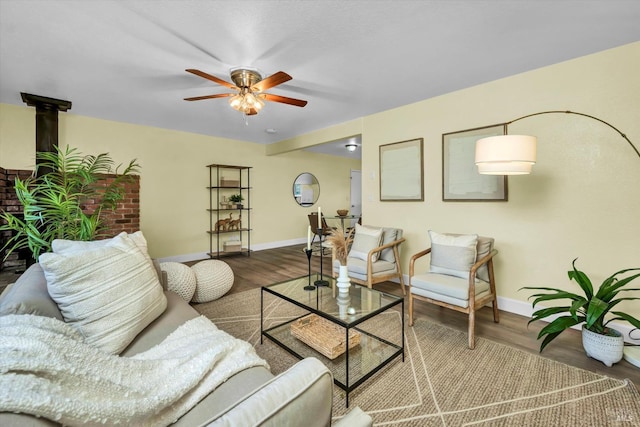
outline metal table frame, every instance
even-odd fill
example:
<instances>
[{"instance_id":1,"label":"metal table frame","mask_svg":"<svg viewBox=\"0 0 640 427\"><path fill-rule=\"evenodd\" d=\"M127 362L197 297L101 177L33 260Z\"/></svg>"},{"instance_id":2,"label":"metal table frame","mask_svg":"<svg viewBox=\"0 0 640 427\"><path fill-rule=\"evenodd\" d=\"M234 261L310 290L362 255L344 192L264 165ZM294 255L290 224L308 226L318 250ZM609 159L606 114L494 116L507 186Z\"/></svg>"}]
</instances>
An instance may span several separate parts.
<instances>
[{"instance_id":1,"label":"metal table frame","mask_svg":"<svg viewBox=\"0 0 640 427\"><path fill-rule=\"evenodd\" d=\"M312 313L322 317L344 328L346 345L345 358L345 383L341 383L334 374L334 383L346 392L346 407L349 407L349 393L384 367L401 354L403 363L405 358L404 350L405 346L404 339L405 322L404 317L404 298L395 295L373 290L372 291L392 298L394 301L367 314L352 322L348 322L324 312L312 306L295 300L270 288L277 285L308 278L307 275L297 278L277 283L273 285L261 287L260 310L260 343L263 344L263 337L266 337L294 356L301 360L305 357L281 341L271 332L291 323L309 314L306 313L293 319L278 323L268 329L264 329L264 293L266 292ZM351 328L389 346L396 348L394 352L376 367L353 383L349 383L349 332ZM400 346L355 327L358 325L396 306L401 305L401 315ZM319 298L319 289L331 289L326 287L307 292L315 292L317 308ZM331 283L334 278L326 277Z\"/></svg>"}]
</instances>

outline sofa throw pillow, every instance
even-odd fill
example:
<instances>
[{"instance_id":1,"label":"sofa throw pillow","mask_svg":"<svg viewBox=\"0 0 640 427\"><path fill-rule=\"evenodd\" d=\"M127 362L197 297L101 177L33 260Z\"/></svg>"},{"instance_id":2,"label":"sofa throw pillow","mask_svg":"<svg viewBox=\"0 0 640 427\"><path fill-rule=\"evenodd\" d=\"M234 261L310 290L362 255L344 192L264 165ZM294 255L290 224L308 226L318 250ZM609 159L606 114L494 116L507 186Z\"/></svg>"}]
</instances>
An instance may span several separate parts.
<instances>
[{"instance_id":1,"label":"sofa throw pillow","mask_svg":"<svg viewBox=\"0 0 640 427\"><path fill-rule=\"evenodd\" d=\"M477 235L455 235L442 234L429 230L431 242L431 257L430 272L449 275L467 279L471 268L475 262L477 253Z\"/></svg>"},{"instance_id":2,"label":"sofa throw pillow","mask_svg":"<svg viewBox=\"0 0 640 427\"><path fill-rule=\"evenodd\" d=\"M62 239L54 239L51 246L53 252L63 254L82 252L108 245L112 238L107 239L88 241L77 241ZM148 261L154 267L160 281L164 288L166 288L164 282L163 284L162 272L158 265L155 265L148 252L148 247L146 239L141 231L136 231L136 232L128 234L124 232L119 233L116 237L121 236L128 236L137 246Z\"/></svg>"},{"instance_id":3,"label":"sofa throw pillow","mask_svg":"<svg viewBox=\"0 0 640 427\"><path fill-rule=\"evenodd\" d=\"M52 251L56 253L60 253L64 254L76 252L81 252L101 247L108 245L112 238L108 238L110 239L87 241L77 241L62 239L55 239L52 243ZM146 258L151 262L151 259L148 253L148 246L145 238L141 231L137 231L134 233L128 234L124 232L119 233L116 237L121 236L128 236L138 247Z\"/></svg>"},{"instance_id":4,"label":"sofa throw pillow","mask_svg":"<svg viewBox=\"0 0 640 427\"><path fill-rule=\"evenodd\" d=\"M379 228L375 229L356 224L356 229L353 241L348 256L366 261L369 253L371 250L381 245L383 230ZM378 260L380 254L378 252L372 255L372 263Z\"/></svg>"},{"instance_id":5,"label":"sofa throw pillow","mask_svg":"<svg viewBox=\"0 0 640 427\"><path fill-rule=\"evenodd\" d=\"M113 354L118 354L150 323L165 311L167 302L155 270L132 239L124 233L115 237L107 243L85 251L72 251L68 253L45 253L40 256L39 261L44 271L50 296L57 304L65 321L69 323L83 335L86 342Z\"/></svg>"}]
</instances>

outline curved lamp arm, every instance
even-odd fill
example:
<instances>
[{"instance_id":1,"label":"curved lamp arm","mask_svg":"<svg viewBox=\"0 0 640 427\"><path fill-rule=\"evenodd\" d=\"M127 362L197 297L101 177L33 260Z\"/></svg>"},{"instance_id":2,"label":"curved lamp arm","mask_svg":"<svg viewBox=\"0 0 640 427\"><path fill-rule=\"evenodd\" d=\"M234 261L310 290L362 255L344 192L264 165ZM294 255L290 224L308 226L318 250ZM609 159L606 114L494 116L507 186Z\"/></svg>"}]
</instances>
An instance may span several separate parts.
<instances>
[{"instance_id":1,"label":"curved lamp arm","mask_svg":"<svg viewBox=\"0 0 640 427\"><path fill-rule=\"evenodd\" d=\"M594 116L583 113L566 110L567 111L557 110L549 110L551 111L537 112L539 113L530 114L520 117L505 123L505 126L520 120L531 117L540 115L549 114L560 113L580 115L581 116L590 118L600 122L608 126L620 134L624 138L639 157L640 157L640 152L624 133L614 126L607 122L601 119Z\"/></svg>"},{"instance_id":2,"label":"curved lamp arm","mask_svg":"<svg viewBox=\"0 0 640 427\"><path fill-rule=\"evenodd\" d=\"M505 135L494 136L480 139L476 142L476 163L480 174L507 175L527 174L531 172L532 165L536 163L536 138L531 136L517 135L509 135L507 131L508 125L523 119L539 115L560 113L577 115L593 119L602 123L613 129L625 139L640 159L640 152L624 133L606 121L590 115L573 111L551 110L526 115L504 123L505 129Z\"/></svg>"}]
</instances>

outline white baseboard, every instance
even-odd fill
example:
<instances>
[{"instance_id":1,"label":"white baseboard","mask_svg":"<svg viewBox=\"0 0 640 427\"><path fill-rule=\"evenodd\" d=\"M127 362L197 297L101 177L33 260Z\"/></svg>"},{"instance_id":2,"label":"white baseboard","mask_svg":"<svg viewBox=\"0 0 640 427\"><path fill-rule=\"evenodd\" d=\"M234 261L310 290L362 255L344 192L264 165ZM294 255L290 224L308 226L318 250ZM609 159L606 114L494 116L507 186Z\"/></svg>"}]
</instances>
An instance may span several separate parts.
<instances>
[{"instance_id":1,"label":"white baseboard","mask_svg":"<svg viewBox=\"0 0 640 427\"><path fill-rule=\"evenodd\" d=\"M209 256L207 252L198 252L200 253L185 254L161 258L157 258L159 262L177 262L181 263L195 261L200 260L209 259Z\"/></svg>"},{"instance_id":2,"label":"white baseboard","mask_svg":"<svg viewBox=\"0 0 640 427\"><path fill-rule=\"evenodd\" d=\"M306 237L302 238L292 239L287 240L272 242L254 245L253 244L251 250L257 251L282 247L290 246L298 244L302 245L306 245L307 241Z\"/></svg>"}]
</instances>

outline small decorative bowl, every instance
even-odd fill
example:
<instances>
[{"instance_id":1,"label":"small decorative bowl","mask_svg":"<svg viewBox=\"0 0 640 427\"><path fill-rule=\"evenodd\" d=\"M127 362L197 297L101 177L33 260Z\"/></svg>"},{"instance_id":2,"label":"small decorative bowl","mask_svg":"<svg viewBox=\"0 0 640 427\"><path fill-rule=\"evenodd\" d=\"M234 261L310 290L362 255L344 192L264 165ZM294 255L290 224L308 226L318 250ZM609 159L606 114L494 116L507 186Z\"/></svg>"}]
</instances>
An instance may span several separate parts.
<instances>
[{"instance_id":1,"label":"small decorative bowl","mask_svg":"<svg viewBox=\"0 0 640 427\"><path fill-rule=\"evenodd\" d=\"M338 216L347 216L347 215L349 211L348 209L338 209L337 212Z\"/></svg>"}]
</instances>

